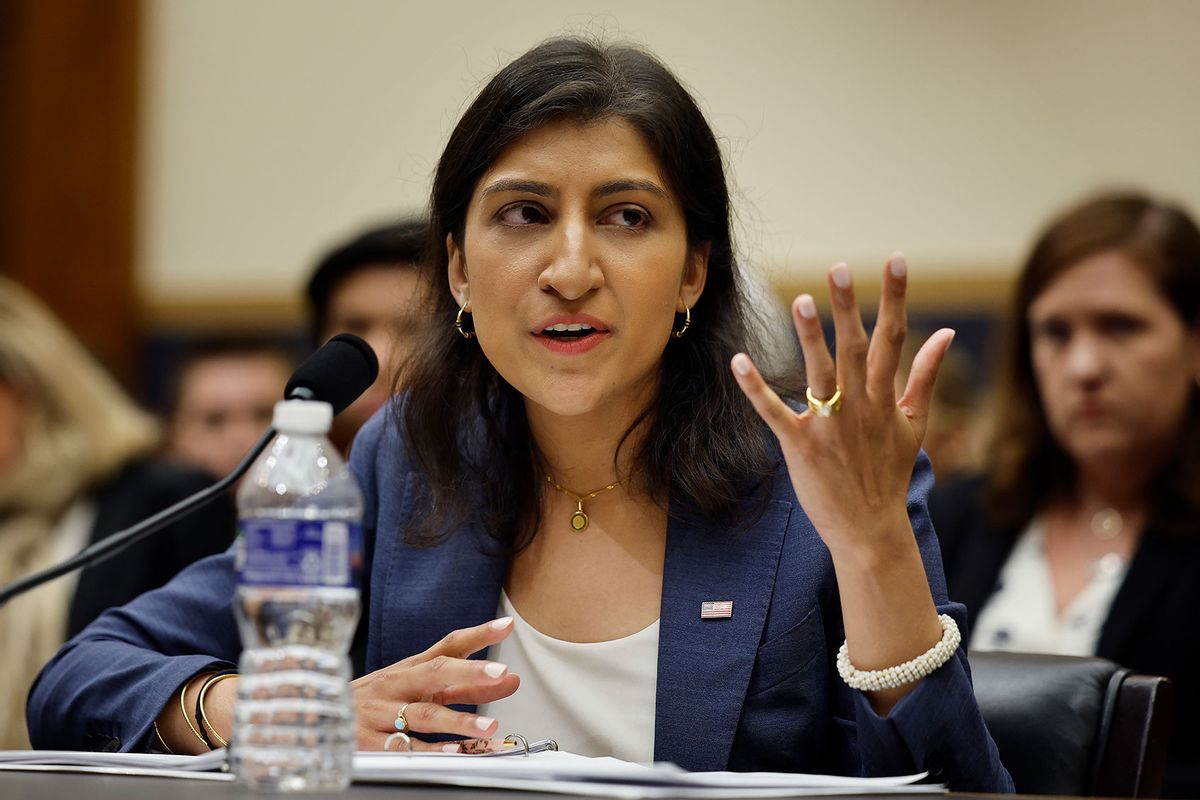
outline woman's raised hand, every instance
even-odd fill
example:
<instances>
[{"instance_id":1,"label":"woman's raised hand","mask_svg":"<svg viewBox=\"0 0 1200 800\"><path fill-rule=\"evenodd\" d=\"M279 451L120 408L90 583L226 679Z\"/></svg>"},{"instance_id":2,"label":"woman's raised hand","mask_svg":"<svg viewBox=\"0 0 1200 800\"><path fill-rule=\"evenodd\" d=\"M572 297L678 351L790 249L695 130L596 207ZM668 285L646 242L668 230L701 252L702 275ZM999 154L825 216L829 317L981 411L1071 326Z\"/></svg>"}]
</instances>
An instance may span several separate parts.
<instances>
[{"instance_id":1,"label":"woman's raised hand","mask_svg":"<svg viewBox=\"0 0 1200 800\"><path fill-rule=\"evenodd\" d=\"M863 326L849 270L845 264L836 264L827 273L836 338L836 360L829 352L813 298L800 294L791 307L805 361L811 407L799 414L772 392L745 353L733 356L732 367L740 386L779 441L798 500L835 557L841 552L860 555L881 554L896 537L912 537L906 513L906 496L914 461L923 438L937 370L954 334L948 329L939 330L926 341L915 357L903 395L896 399L896 376L906 332L906 262L902 254L893 254L884 270L877 323L869 338Z\"/></svg>"},{"instance_id":2,"label":"woman's raised hand","mask_svg":"<svg viewBox=\"0 0 1200 800\"><path fill-rule=\"evenodd\" d=\"M505 665L494 662L468 659L470 655L502 640L512 632L513 619L505 617L475 627L453 631L429 649L360 678L352 682L358 724L357 747L361 750L381 750L388 736L397 732L401 711L406 725L405 733L449 734L472 740L492 737L496 732L497 720L447 708L452 704L478 705L508 697L518 689L520 678L510 673ZM448 744L429 744L413 738L411 744L413 750L444 750Z\"/></svg>"}]
</instances>

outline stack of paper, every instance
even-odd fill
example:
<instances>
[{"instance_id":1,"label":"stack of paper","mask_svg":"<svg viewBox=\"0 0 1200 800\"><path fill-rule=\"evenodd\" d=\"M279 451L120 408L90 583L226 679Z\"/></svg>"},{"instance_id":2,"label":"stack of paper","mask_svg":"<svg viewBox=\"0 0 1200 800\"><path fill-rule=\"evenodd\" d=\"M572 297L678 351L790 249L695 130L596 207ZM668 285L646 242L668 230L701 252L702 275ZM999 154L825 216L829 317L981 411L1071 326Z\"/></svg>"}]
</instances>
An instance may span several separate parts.
<instances>
[{"instance_id":1,"label":"stack of paper","mask_svg":"<svg viewBox=\"0 0 1200 800\"><path fill-rule=\"evenodd\" d=\"M497 759L438 754L413 754L356 752L353 771L357 782L409 783L492 788L504 788L633 800L640 798L777 798L815 795L904 793L941 794L944 787L914 784L926 774L883 778L864 778L786 773L686 772L671 764L640 765L611 758L591 758L564 752L545 752L523 757Z\"/></svg>"},{"instance_id":2,"label":"stack of paper","mask_svg":"<svg viewBox=\"0 0 1200 800\"><path fill-rule=\"evenodd\" d=\"M13 769L27 771L62 771L128 775L147 775L201 779L229 780L233 777L222 771L226 764L226 750L220 749L200 755L180 755L133 753L104 753L81 751L38 750L16 751L0 751L0 769Z\"/></svg>"},{"instance_id":3,"label":"stack of paper","mask_svg":"<svg viewBox=\"0 0 1200 800\"><path fill-rule=\"evenodd\" d=\"M671 764L640 765L611 758L591 758L564 752L539 752L527 756L509 751L503 756L430 753L357 752L354 757L354 781L359 782L493 788L632 800L667 798L776 798L844 794L941 794L944 787L917 783L925 774L884 778L863 778L783 773L687 772ZM223 749L199 756L59 751L0 751L0 769L88 772L230 780Z\"/></svg>"}]
</instances>

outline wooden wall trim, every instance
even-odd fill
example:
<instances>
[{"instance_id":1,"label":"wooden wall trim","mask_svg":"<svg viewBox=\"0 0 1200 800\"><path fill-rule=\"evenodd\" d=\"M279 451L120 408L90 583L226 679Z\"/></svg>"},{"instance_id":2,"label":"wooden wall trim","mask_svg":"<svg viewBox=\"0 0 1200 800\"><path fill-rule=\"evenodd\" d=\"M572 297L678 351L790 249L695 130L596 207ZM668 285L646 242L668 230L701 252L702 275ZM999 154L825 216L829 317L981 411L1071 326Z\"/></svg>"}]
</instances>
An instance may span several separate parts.
<instances>
[{"instance_id":1,"label":"wooden wall trim","mask_svg":"<svg viewBox=\"0 0 1200 800\"><path fill-rule=\"evenodd\" d=\"M134 223L140 53L140 0L106 0L102 2L45 2L41 0L6 0L3 5L0 69L0 99L4 131L0 155L0 269L42 297L98 357L129 383L135 378L138 335L134 273Z\"/></svg>"},{"instance_id":2,"label":"wooden wall trim","mask_svg":"<svg viewBox=\"0 0 1200 800\"><path fill-rule=\"evenodd\" d=\"M190 334L215 335L226 333L236 335L252 333L286 333L308 329L307 309L299 299L290 299L272 296L231 296L199 299L157 300L144 303L141 312L142 327L149 334L168 332Z\"/></svg>"},{"instance_id":3,"label":"wooden wall trim","mask_svg":"<svg viewBox=\"0 0 1200 800\"><path fill-rule=\"evenodd\" d=\"M240 334L255 332L285 332L306 329L307 309L299 298L230 295L226 297L159 299L145 301L141 311L141 325L149 333L179 332L210 335L223 333ZM1010 280L979 270L986 277L963 276L917 276L910 283L909 307L912 312L933 315L977 315L998 316L1004 313L1011 286ZM784 305L801 292L813 292L821 306L828 291L815 279L811 281L782 280L771 288ZM879 280L856 276L856 290L865 310L876 305L879 292Z\"/></svg>"},{"instance_id":4,"label":"wooden wall trim","mask_svg":"<svg viewBox=\"0 0 1200 800\"><path fill-rule=\"evenodd\" d=\"M911 311L929 314L975 314L1000 316L1006 313L1013 285L1012 278L998 274L995 270L970 270L964 275L915 274L910 277L908 288L908 306ZM782 302L788 303L801 292L813 294L820 308L828 306L828 289L822 277L809 280L784 280L778 282L772 287ZM880 292L880 276L856 274L854 276L856 295L864 308L871 308L877 305Z\"/></svg>"}]
</instances>

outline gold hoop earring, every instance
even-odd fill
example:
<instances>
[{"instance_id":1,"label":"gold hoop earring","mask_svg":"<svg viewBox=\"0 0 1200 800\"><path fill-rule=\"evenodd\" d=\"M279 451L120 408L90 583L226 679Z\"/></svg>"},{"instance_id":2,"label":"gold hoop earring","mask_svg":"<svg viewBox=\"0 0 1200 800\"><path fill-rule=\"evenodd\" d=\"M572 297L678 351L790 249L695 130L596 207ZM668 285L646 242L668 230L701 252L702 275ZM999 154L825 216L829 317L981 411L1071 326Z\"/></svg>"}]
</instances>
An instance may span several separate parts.
<instances>
[{"instance_id":1,"label":"gold hoop earring","mask_svg":"<svg viewBox=\"0 0 1200 800\"><path fill-rule=\"evenodd\" d=\"M463 323L463 317L464 313L470 316L469 300L462 304L456 316L454 326L458 333L465 339L469 340L476 337L475 332L466 330Z\"/></svg>"},{"instance_id":2,"label":"gold hoop earring","mask_svg":"<svg viewBox=\"0 0 1200 800\"><path fill-rule=\"evenodd\" d=\"M682 327L678 330L672 330L671 335L673 338L677 339L681 338L691 325L690 308L685 303L685 313L684 311L685 318Z\"/></svg>"}]
</instances>

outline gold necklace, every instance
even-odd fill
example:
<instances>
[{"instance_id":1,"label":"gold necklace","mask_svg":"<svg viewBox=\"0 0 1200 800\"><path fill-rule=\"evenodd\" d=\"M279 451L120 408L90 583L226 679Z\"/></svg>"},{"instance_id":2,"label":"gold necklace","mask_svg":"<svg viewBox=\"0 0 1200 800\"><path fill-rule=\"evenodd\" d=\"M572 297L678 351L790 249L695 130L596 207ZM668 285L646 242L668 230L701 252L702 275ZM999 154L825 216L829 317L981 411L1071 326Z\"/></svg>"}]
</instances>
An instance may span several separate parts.
<instances>
[{"instance_id":1,"label":"gold necklace","mask_svg":"<svg viewBox=\"0 0 1200 800\"><path fill-rule=\"evenodd\" d=\"M623 483L624 479L611 483L599 489L581 495L562 486L554 480L552 476L547 475L546 479L555 489L575 499L577 503L577 508L570 517L570 526L574 532L583 532L588 527L590 519L583 509L583 502L594 498L603 493L614 489Z\"/></svg>"},{"instance_id":2,"label":"gold necklace","mask_svg":"<svg viewBox=\"0 0 1200 800\"><path fill-rule=\"evenodd\" d=\"M1124 521L1122 515L1114 508L1108 507L1095 512L1091 519L1090 528L1093 535L1097 538L1103 540L1113 540L1122 533L1124 528Z\"/></svg>"}]
</instances>

